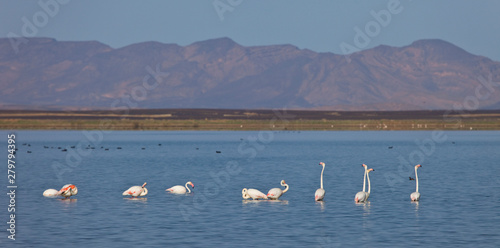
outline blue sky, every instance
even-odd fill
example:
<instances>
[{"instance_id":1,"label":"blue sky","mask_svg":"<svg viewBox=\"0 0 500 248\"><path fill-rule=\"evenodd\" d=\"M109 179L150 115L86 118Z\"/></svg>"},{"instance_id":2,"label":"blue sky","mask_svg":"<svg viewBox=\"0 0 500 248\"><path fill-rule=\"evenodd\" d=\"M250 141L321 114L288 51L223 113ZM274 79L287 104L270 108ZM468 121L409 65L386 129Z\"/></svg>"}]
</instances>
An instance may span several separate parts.
<instances>
[{"instance_id":1,"label":"blue sky","mask_svg":"<svg viewBox=\"0 0 500 248\"><path fill-rule=\"evenodd\" d=\"M486 0L479 1L449 0L434 1L388 0L373 1L279 0L274 1L264 0L150 0L146 1L134 0L60 0L14 1L0 0L0 38L14 35L23 36L49 37L67 41L96 40L116 48L143 41L155 41L185 45L198 41L221 37L228 37L240 44L247 46L281 44L289 44L319 52L330 52L341 54L349 51L340 47L349 47L362 50L380 45L401 46L410 44L415 40L434 38L446 40L474 54L486 56L500 62L500 1ZM372 13L380 14L382 22L377 20ZM43 3L49 3L49 9L42 7ZM366 35L367 39L361 39L360 35Z\"/></svg>"}]
</instances>

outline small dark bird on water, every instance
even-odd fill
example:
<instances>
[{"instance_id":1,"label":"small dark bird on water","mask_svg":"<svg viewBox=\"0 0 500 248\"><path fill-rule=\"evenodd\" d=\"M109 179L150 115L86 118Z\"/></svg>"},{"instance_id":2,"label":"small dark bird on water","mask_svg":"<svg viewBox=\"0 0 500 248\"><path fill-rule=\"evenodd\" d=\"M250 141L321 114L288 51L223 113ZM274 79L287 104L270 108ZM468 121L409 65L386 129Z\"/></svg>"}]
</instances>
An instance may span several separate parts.
<instances>
[{"instance_id":1,"label":"small dark bird on water","mask_svg":"<svg viewBox=\"0 0 500 248\"><path fill-rule=\"evenodd\" d=\"M216 153L221 153L221 151L216 151Z\"/></svg>"},{"instance_id":2,"label":"small dark bird on water","mask_svg":"<svg viewBox=\"0 0 500 248\"><path fill-rule=\"evenodd\" d=\"M389 146L388 149L392 149L393 147L394 146Z\"/></svg>"},{"instance_id":3,"label":"small dark bird on water","mask_svg":"<svg viewBox=\"0 0 500 248\"><path fill-rule=\"evenodd\" d=\"M409 176L409 180L416 180L414 178L410 177Z\"/></svg>"}]
</instances>

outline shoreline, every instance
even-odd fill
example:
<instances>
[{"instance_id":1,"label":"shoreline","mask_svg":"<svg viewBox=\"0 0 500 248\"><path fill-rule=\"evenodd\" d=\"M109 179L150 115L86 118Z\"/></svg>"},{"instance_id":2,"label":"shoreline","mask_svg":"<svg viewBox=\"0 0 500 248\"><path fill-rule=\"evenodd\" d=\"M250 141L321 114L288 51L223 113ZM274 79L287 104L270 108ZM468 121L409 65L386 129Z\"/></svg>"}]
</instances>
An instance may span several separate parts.
<instances>
[{"instance_id":1,"label":"shoreline","mask_svg":"<svg viewBox=\"0 0 500 248\"><path fill-rule=\"evenodd\" d=\"M0 130L7 130L273 130L277 131L334 130L500 130L500 110L485 110L468 112L436 111L356 111L349 112L337 111L269 110L241 110L189 109L139 110L133 109L121 114L116 111L30 111L0 110Z\"/></svg>"}]
</instances>

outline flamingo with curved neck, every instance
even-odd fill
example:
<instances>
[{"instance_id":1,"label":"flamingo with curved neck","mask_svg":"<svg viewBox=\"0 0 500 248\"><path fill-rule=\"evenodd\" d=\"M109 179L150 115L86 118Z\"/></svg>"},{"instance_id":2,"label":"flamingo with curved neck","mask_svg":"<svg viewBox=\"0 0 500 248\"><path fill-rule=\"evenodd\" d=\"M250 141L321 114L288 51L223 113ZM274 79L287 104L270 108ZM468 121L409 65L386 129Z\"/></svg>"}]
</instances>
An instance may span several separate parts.
<instances>
[{"instance_id":1,"label":"flamingo with curved neck","mask_svg":"<svg viewBox=\"0 0 500 248\"><path fill-rule=\"evenodd\" d=\"M315 195L315 201L322 201L324 198L326 192L325 191L323 187L323 175L325 167L325 163L321 162L318 164L323 166L323 168L321 174L321 181L320 188L316 190Z\"/></svg>"},{"instance_id":2,"label":"flamingo with curved neck","mask_svg":"<svg viewBox=\"0 0 500 248\"><path fill-rule=\"evenodd\" d=\"M166 191L169 191L171 193L178 194L182 194L191 193L191 191L188 187L188 185L192 185L191 186L194 190L194 184L192 182L188 181L185 185L186 186L178 185L174 186L170 188L166 189Z\"/></svg>"},{"instance_id":3,"label":"flamingo with curved neck","mask_svg":"<svg viewBox=\"0 0 500 248\"><path fill-rule=\"evenodd\" d=\"M411 193L410 197L412 201L419 201L420 197L420 193L418 192L419 188L418 178L417 171L418 168L423 167L419 164L415 166L415 175L416 187L416 191L412 193Z\"/></svg>"},{"instance_id":4,"label":"flamingo with curved neck","mask_svg":"<svg viewBox=\"0 0 500 248\"><path fill-rule=\"evenodd\" d=\"M268 191L267 197L273 200L278 200L284 193L288 191L290 185L286 184L285 180L281 180L280 185L285 187L284 191L279 188L273 188Z\"/></svg>"}]
</instances>

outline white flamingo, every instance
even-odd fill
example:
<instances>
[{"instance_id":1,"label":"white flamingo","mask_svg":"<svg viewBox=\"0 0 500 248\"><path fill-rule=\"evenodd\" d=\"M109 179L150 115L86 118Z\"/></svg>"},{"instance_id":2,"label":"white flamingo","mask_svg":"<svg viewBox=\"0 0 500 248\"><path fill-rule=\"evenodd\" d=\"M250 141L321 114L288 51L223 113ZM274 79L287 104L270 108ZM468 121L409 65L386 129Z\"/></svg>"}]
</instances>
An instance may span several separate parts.
<instances>
[{"instance_id":1,"label":"white flamingo","mask_svg":"<svg viewBox=\"0 0 500 248\"><path fill-rule=\"evenodd\" d=\"M48 189L43 192L43 196L48 197L55 197L60 195L58 190L54 189Z\"/></svg>"},{"instance_id":2,"label":"white flamingo","mask_svg":"<svg viewBox=\"0 0 500 248\"><path fill-rule=\"evenodd\" d=\"M355 199L354 199L356 203L360 202L364 202L367 198L366 185L367 167L366 163L361 165L364 167L364 173L363 186L363 190L359 192L355 195Z\"/></svg>"},{"instance_id":3,"label":"white flamingo","mask_svg":"<svg viewBox=\"0 0 500 248\"><path fill-rule=\"evenodd\" d=\"M65 184L58 192L58 194L62 196L66 199L70 198L72 196L77 195L78 191L78 190L76 186L72 184Z\"/></svg>"},{"instance_id":4,"label":"white flamingo","mask_svg":"<svg viewBox=\"0 0 500 248\"><path fill-rule=\"evenodd\" d=\"M418 191L419 186L418 181L417 169L420 167L423 167L419 164L415 166L415 175L416 187L416 191L412 193L411 194L410 196L412 201L419 201L420 197L420 193Z\"/></svg>"},{"instance_id":5,"label":"white flamingo","mask_svg":"<svg viewBox=\"0 0 500 248\"><path fill-rule=\"evenodd\" d=\"M147 183L146 182L141 186L133 186L128 189L122 193L122 195L127 196L128 195L133 197L144 196L148 194L148 190L145 187Z\"/></svg>"},{"instance_id":6,"label":"white flamingo","mask_svg":"<svg viewBox=\"0 0 500 248\"><path fill-rule=\"evenodd\" d=\"M265 194L258 190L254 189L250 189L244 188L242 191L242 197L245 199L247 199L252 198L253 200L262 199L266 199L267 201L268 197L267 198L266 194Z\"/></svg>"},{"instance_id":7,"label":"white flamingo","mask_svg":"<svg viewBox=\"0 0 500 248\"><path fill-rule=\"evenodd\" d=\"M321 201L323 200L325 195L325 191L323 187L323 174L325 167L325 163L321 162L318 164L323 166L323 168L321 174L321 183L320 188L316 190L315 195L315 201Z\"/></svg>"},{"instance_id":8,"label":"white flamingo","mask_svg":"<svg viewBox=\"0 0 500 248\"><path fill-rule=\"evenodd\" d=\"M185 186L179 185L174 186L170 188L166 189L166 191L169 191L171 193L178 194L182 194L191 193L191 191L188 187L188 185L192 185L191 186L194 190L194 184L190 181L186 183Z\"/></svg>"},{"instance_id":9,"label":"white flamingo","mask_svg":"<svg viewBox=\"0 0 500 248\"><path fill-rule=\"evenodd\" d=\"M277 200L281 197L283 193L287 192L289 188L289 185L285 183L285 180L281 180L280 184L286 188L283 190L282 190L279 188L273 188L268 191L267 197L273 200Z\"/></svg>"}]
</instances>

